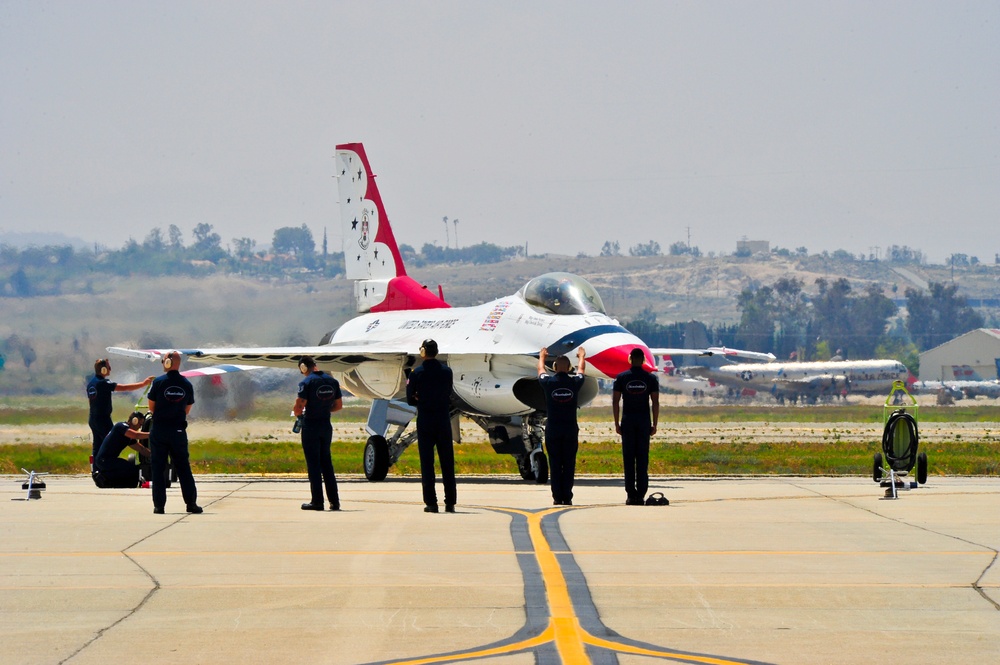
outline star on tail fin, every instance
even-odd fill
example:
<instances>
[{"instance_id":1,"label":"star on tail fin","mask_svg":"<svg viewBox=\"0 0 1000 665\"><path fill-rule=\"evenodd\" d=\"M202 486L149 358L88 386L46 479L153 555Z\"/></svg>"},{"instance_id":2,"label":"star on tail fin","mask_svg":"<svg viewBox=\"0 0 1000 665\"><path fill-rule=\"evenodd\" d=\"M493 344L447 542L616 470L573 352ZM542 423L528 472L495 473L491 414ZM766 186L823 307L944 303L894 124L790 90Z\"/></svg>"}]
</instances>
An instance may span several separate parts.
<instances>
[{"instance_id":1,"label":"star on tail fin","mask_svg":"<svg viewBox=\"0 0 1000 665\"><path fill-rule=\"evenodd\" d=\"M341 210L346 277L355 281L355 298L358 312L442 308L449 307L440 292L436 295L408 276L362 143L338 144L336 151L337 176Z\"/></svg>"}]
</instances>

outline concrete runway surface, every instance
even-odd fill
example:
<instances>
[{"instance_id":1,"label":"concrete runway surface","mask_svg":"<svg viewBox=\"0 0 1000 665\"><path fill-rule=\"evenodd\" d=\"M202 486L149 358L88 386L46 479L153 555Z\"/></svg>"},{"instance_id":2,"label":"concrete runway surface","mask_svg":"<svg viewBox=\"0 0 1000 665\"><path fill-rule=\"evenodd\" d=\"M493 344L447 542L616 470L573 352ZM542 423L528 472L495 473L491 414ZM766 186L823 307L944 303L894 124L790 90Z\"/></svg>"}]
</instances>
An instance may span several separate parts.
<instances>
[{"instance_id":1,"label":"concrete runway surface","mask_svg":"<svg viewBox=\"0 0 1000 665\"><path fill-rule=\"evenodd\" d=\"M669 507L625 506L620 481L610 478L579 478L573 507L552 506L548 488L510 477L460 478L458 514L424 514L418 478L372 483L356 478L340 479L341 513L300 511L309 491L305 479L197 476L202 515L186 515L176 484L168 492L167 514L154 516L148 490L97 490L87 476L48 476L41 500L26 500L20 477L0 476L0 662L49 664L168 663L647 663L655 660L702 663L1000 663L1000 478L931 478L927 485L890 500L867 478L655 478L650 487L671 499Z\"/></svg>"}]
</instances>

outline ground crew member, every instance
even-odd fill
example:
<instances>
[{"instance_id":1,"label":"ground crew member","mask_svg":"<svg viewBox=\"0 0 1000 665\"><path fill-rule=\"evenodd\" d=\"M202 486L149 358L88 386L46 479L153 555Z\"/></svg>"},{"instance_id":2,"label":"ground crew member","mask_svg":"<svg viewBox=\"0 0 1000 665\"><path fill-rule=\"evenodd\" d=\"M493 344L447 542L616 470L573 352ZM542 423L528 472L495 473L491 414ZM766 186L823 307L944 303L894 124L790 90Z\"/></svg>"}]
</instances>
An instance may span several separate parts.
<instances>
[{"instance_id":1,"label":"ground crew member","mask_svg":"<svg viewBox=\"0 0 1000 665\"><path fill-rule=\"evenodd\" d=\"M88 423L92 432L92 455L95 459L104 440L113 427L112 414L113 409L111 393L136 390L151 384L154 377L148 377L142 382L127 384L119 384L108 380L112 369L108 358L96 360L94 367L94 377L87 383L86 390L90 406Z\"/></svg>"},{"instance_id":2,"label":"ground crew member","mask_svg":"<svg viewBox=\"0 0 1000 665\"><path fill-rule=\"evenodd\" d=\"M406 388L407 403L417 408L417 433L421 472L422 490L425 512L438 513L434 464L435 448L440 463L446 512L454 513L457 500L451 420L451 398L453 383L453 373L451 369L437 360L438 346L434 339L426 339L419 348L422 364L410 373Z\"/></svg>"},{"instance_id":3,"label":"ground crew member","mask_svg":"<svg viewBox=\"0 0 1000 665\"><path fill-rule=\"evenodd\" d=\"M128 460L118 457L126 447L131 447L144 457L149 458L151 454L149 449L139 441L148 439L149 433L141 431L146 416L141 412L137 411L131 414L128 421L116 423L103 442L94 461L93 479L98 487L107 488L134 488L140 485L140 468Z\"/></svg>"},{"instance_id":4,"label":"ground crew member","mask_svg":"<svg viewBox=\"0 0 1000 665\"><path fill-rule=\"evenodd\" d=\"M301 442L306 462L312 501L301 505L302 510L324 511L323 489L324 484L331 511L340 511L340 504L337 483L331 457L332 427L329 415L343 408L342 394L339 383L335 378L317 369L315 361L311 356L303 356L299 363L299 370L306 377L299 383L298 395L293 408L293 414L301 418Z\"/></svg>"},{"instance_id":5,"label":"ground crew member","mask_svg":"<svg viewBox=\"0 0 1000 665\"><path fill-rule=\"evenodd\" d=\"M657 379L643 368L645 354L641 348L636 347L629 353L631 368L619 374L613 383L612 406L616 432L622 437L622 453L627 505L643 505L648 485L648 466L650 438L656 432L659 410L659 387Z\"/></svg>"},{"instance_id":6,"label":"ground crew member","mask_svg":"<svg viewBox=\"0 0 1000 665\"><path fill-rule=\"evenodd\" d=\"M580 391L583 385L586 362L584 349L580 347L577 352L578 364L578 373L570 376L571 362L567 356L559 356L554 363L555 374L548 374L545 364L548 353L546 347L540 350L538 365L538 378L546 398L547 416L545 430L545 443L549 459L551 491L554 505L572 505L575 465L579 442L579 432L577 418Z\"/></svg>"},{"instance_id":7,"label":"ground crew member","mask_svg":"<svg viewBox=\"0 0 1000 665\"><path fill-rule=\"evenodd\" d=\"M197 491L190 465L187 432L187 417L194 402L194 391L190 381L179 373L181 358L179 351L171 351L161 357L161 362L166 373L154 379L147 397L149 411L152 416L149 443L152 456L152 496L155 514L163 514L166 501L166 487L165 483L168 455L178 476L187 513L202 513L203 509L197 505Z\"/></svg>"}]
</instances>

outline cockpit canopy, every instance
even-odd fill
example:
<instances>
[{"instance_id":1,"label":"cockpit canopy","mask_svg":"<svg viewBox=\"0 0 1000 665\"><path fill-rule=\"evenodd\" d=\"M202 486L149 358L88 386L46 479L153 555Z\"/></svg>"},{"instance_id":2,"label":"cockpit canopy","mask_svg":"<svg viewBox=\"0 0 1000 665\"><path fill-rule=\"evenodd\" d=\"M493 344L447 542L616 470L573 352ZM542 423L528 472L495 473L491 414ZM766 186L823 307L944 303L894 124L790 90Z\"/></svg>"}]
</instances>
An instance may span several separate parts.
<instances>
[{"instance_id":1,"label":"cockpit canopy","mask_svg":"<svg viewBox=\"0 0 1000 665\"><path fill-rule=\"evenodd\" d=\"M540 312L561 315L580 315L597 312L606 314L604 304L594 287L581 277L566 272L555 272L544 274L531 280L519 291L519 295L531 306Z\"/></svg>"}]
</instances>

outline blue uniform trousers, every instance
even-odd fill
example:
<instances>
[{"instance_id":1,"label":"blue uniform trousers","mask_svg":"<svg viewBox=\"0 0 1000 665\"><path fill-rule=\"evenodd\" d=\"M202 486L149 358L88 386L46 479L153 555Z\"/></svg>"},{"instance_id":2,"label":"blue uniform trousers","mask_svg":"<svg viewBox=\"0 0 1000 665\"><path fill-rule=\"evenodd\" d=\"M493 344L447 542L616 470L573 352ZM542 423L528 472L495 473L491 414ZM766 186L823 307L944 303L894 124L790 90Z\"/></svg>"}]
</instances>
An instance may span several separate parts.
<instances>
[{"instance_id":1,"label":"blue uniform trousers","mask_svg":"<svg viewBox=\"0 0 1000 665\"><path fill-rule=\"evenodd\" d=\"M105 416L90 416L88 423L92 433L92 454L95 460L96 460L100 447L108 434L113 429L114 425L110 414Z\"/></svg>"},{"instance_id":2,"label":"blue uniform trousers","mask_svg":"<svg viewBox=\"0 0 1000 665\"><path fill-rule=\"evenodd\" d=\"M172 462L180 483L183 500L187 506L197 505L197 492L190 465L186 429L186 425L156 423L155 415L149 438L149 445L151 452L152 480L151 478L153 507L164 508L166 501L166 476L169 458Z\"/></svg>"},{"instance_id":3,"label":"blue uniform trousers","mask_svg":"<svg viewBox=\"0 0 1000 665\"><path fill-rule=\"evenodd\" d=\"M644 500L648 487L648 468L651 426L649 422L640 421L636 422L623 419L621 425L622 447L622 455L624 471L625 488L629 499L638 500Z\"/></svg>"},{"instance_id":4,"label":"blue uniform trousers","mask_svg":"<svg viewBox=\"0 0 1000 665\"><path fill-rule=\"evenodd\" d=\"M571 428L560 428L556 433L546 427L545 442L548 455L550 471L550 481L553 500L562 503L570 503L573 497L573 489L575 477L575 462L578 449L578 427Z\"/></svg>"},{"instance_id":5,"label":"blue uniform trousers","mask_svg":"<svg viewBox=\"0 0 1000 665\"><path fill-rule=\"evenodd\" d=\"M139 476L139 467L126 459L115 458L104 462L96 469L93 478L98 487L107 488L138 488Z\"/></svg>"},{"instance_id":6,"label":"blue uniform trousers","mask_svg":"<svg viewBox=\"0 0 1000 665\"><path fill-rule=\"evenodd\" d=\"M301 433L301 442L306 462L311 495L311 503L322 506L324 502L323 490L325 485L327 499L333 506L339 506L339 496L336 478L331 456L332 426L329 420L322 419L310 420L304 418Z\"/></svg>"},{"instance_id":7,"label":"blue uniform trousers","mask_svg":"<svg viewBox=\"0 0 1000 665\"><path fill-rule=\"evenodd\" d=\"M435 418L418 415L417 424L418 446L420 462L423 500L426 505L437 505L437 497L435 487L435 449L440 463L445 504L454 505L457 501L457 490L455 476L454 453L450 420L450 416L446 413L443 417Z\"/></svg>"}]
</instances>

